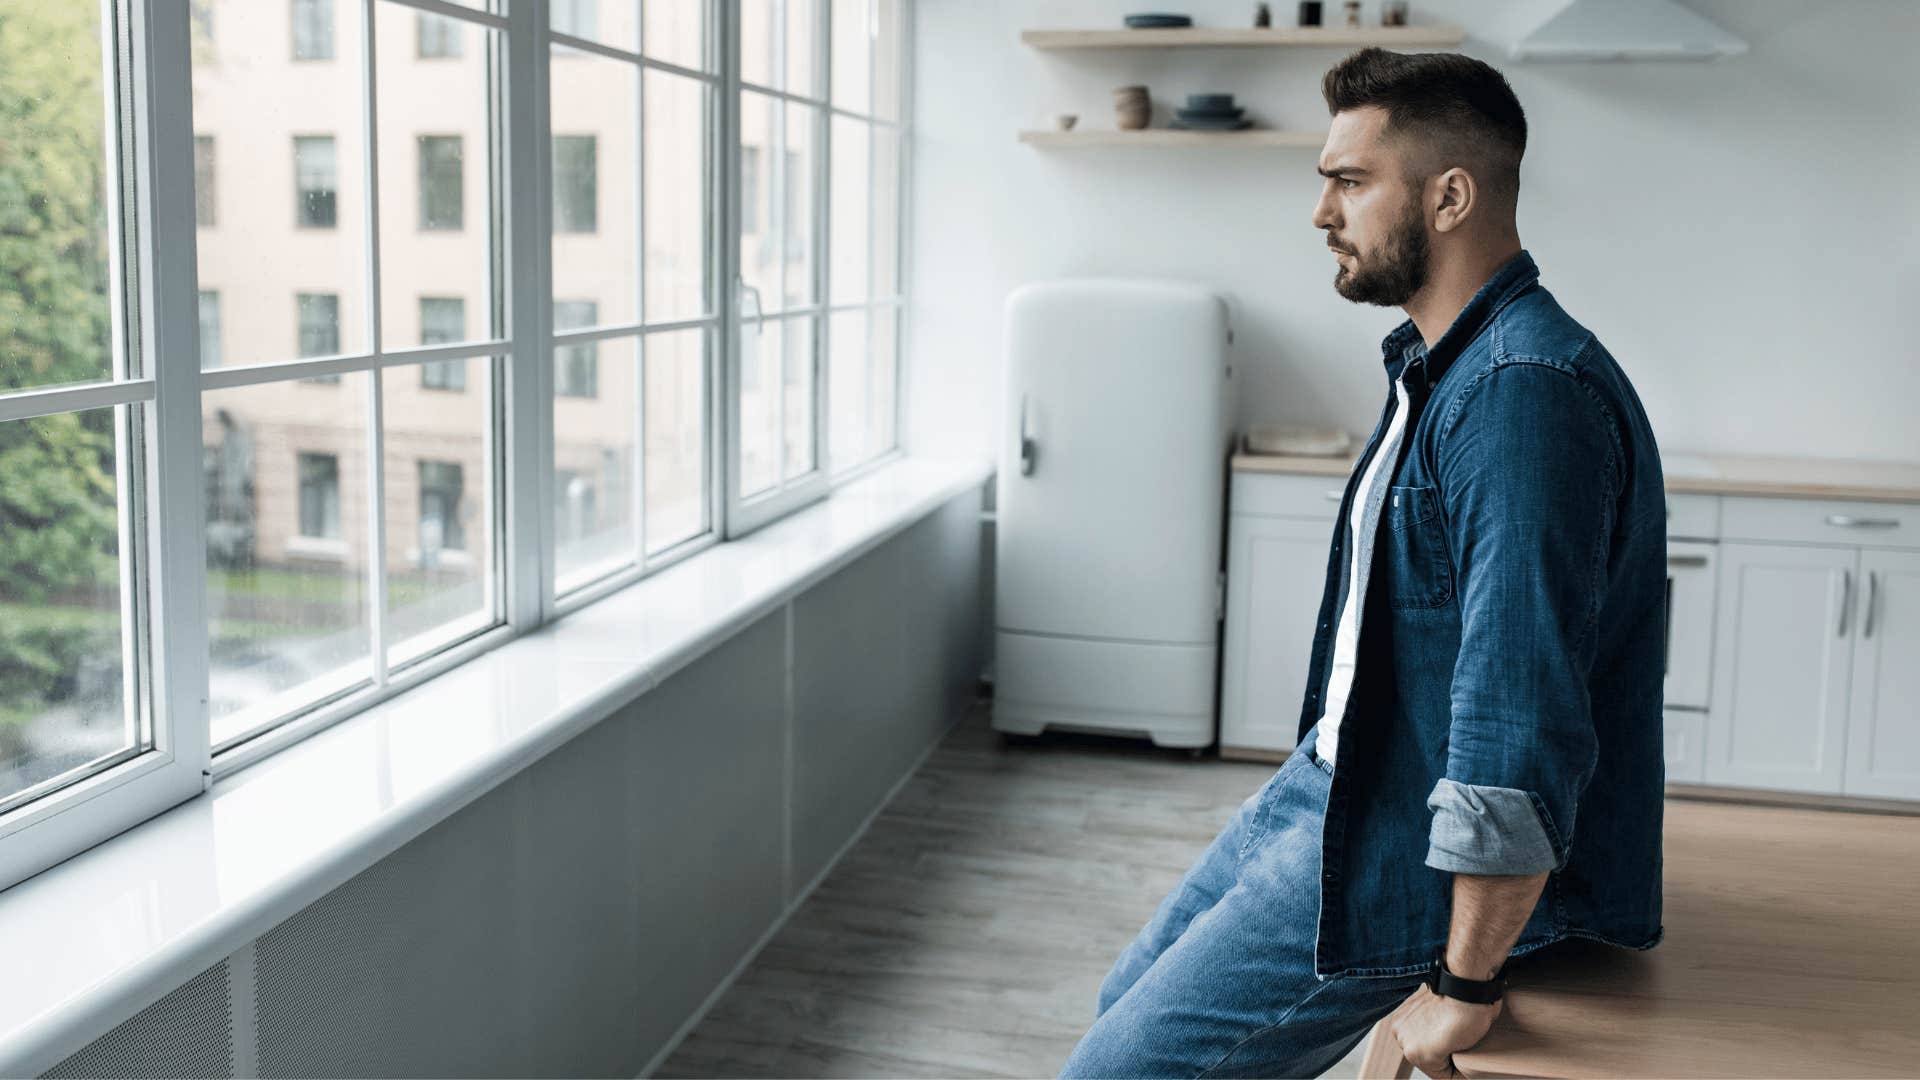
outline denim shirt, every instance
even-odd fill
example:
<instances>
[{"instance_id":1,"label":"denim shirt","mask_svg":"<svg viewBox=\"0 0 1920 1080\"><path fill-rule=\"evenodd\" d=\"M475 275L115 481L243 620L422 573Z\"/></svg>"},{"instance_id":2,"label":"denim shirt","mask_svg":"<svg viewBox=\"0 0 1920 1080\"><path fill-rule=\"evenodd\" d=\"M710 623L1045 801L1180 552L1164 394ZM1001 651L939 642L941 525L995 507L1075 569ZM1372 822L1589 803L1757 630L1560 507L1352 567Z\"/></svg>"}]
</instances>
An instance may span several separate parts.
<instances>
[{"instance_id":1,"label":"denim shirt","mask_svg":"<svg viewBox=\"0 0 1920 1080\"><path fill-rule=\"evenodd\" d=\"M1405 374L1409 414L1372 551L1353 688L1346 707L1324 825L1316 975L1395 976L1423 970L1448 937L1453 873L1550 873L1512 952L1518 955L1570 935L1643 950L1660 941L1664 772L1662 713L1666 587L1666 515L1663 477L1654 437L1635 390L1608 352L1541 287L1533 258L1522 250L1488 279L1430 351L1410 319L1382 341L1389 389L1385 410L1349 480L1336 521L1297 738L1303 745L1322 710L1346 566L1347 521L1359 478L1381 445L1396 405L1390 385Z\"/></svg>"}]
</instances>

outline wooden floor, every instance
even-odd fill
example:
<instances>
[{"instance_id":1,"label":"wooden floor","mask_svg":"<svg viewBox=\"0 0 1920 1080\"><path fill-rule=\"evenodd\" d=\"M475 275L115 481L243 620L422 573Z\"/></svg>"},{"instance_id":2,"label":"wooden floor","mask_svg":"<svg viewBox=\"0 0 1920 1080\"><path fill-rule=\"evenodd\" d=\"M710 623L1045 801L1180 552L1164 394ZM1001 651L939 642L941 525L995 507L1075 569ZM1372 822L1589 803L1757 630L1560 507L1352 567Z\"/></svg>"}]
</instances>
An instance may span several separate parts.
<instances>
[{"instance_id":1,"label":"wooden floor","mask_svg":"<svg viewBox=\"0 0 1920 1080\"><path fill-rule=\"evenodd\" d=\"M656 1074L663 1077L1053 1077L1092 1021L1098 985L1120 952L1245 798L1259 789L1277 765L1201 760L1127 739L1048 734L1042 741L1003 749L983 705L964 719ZM1328 1076L1357 1076L1358 1050Z\"/></svg>"}]
</instances>

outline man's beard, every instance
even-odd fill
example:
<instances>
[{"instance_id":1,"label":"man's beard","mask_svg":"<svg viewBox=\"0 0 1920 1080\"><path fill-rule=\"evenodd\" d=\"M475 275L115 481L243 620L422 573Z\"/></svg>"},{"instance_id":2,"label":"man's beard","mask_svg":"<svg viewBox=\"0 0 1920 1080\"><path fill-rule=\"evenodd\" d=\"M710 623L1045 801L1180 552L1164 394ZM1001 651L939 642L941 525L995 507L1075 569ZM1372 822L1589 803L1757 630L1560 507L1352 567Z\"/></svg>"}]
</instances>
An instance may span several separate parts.
<instances>
[{"instance_id":1,"label":"man's beard","mask_svg":"<svg viewBox=\"0 0 1920 1080\"><path fill-rule=\"evenodd\" d=\"M1429 271L1430 248L1423 215L1417 201L1410 201L1406 213L1394 223L1383 243L1366 255L1354 252L1355 268L1340 267L1335 274L1334 287L1341 296L1349 301L1384 306L1404 306L1426 283Z\"/></svg>"}]
</instances>

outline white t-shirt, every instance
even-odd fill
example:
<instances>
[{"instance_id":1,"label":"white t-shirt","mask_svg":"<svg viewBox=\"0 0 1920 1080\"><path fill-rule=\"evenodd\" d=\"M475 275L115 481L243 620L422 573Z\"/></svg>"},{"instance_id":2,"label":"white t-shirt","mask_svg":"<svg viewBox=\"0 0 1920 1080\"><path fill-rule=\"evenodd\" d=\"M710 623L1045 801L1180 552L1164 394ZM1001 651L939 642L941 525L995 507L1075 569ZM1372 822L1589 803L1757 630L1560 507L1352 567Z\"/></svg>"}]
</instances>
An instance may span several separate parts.
<instances>
[{"instance_id":1,"label":"white t-shirt","mask_svg":"<svg viewBox=\"0 0 1920 1080\"><path fill-rule=\"evenodd\" d=\"M1348 589L1340 604L1330 674L1314 751L1317 757L1336 767L1340 722L1348 702L1354 678L1361 620L1377 526L1393 473L1392 463L1396 461L1409 407L1404 379L1395 382L1396 407L1388 427L1356 491L1349 518L1351 564L1347 575Z\"/></svg>"}]
</instances>

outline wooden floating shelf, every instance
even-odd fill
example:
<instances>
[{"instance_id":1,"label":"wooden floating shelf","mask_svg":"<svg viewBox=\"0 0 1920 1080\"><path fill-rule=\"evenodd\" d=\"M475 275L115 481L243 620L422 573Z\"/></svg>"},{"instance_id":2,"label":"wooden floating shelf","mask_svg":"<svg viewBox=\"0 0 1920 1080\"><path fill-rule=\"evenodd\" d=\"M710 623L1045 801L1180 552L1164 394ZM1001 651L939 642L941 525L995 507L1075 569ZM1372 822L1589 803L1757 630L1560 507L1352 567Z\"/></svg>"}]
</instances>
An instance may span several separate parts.
<instances>
[{"instance_id":1,"label":"wooden floating shelf","mask_svg":"<svg viewBox=\"0 0 1920 1080\"><path fill-rule=\"evenodd\" d=\"M1411 46L1456 47L1465 40L1465 32L1460 26L1435 24L1394 27L1349 27L1343 26L1244 28L1187 27L1181 28L1094 30L1024 30L1020 36L1024 45L1043 50L1164 47L1371 47L1402 48Z\"/></svg>"},{"instance_id":2,"label":"wooden floating shelf","mask_svg":"<svg viewBox=\"0 0 1920 1080\"><path fill-rule=\"evenodd\" d=\"M1149 128L1137 130L1115 130L1059 131L1031 130L1019 132L1020 142L1042 147L1106 147L1110 146L1169 147L1276 147L1318 149L1324 146L1326 132L1264 129L1214 132L1163 128Z\"/></svg>"}]
</instances>

